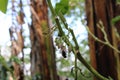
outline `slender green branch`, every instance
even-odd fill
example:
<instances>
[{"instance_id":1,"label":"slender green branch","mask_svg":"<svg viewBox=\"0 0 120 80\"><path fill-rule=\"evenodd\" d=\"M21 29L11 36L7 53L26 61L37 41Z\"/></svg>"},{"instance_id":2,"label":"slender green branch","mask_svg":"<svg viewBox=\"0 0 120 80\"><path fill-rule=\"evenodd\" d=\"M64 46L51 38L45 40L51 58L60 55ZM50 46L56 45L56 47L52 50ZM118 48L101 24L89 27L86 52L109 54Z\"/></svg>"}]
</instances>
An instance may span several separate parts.
<instances>
[{"instance_id":1,"label":"slender green branch","mask_svg":"<svg viewBox=\"0 0 120 80\"><path fill-rule=\"evenodd\" d=\"M103 44L107 44L107 43L103 41L98 38L90 31L88 27L86 27L86 29L91 36L97 41Z\"/></svg>"},{"instance_id":2,"label":"slender green branch","mask_svg":"<svg viewBox=\"0 0 120 80\"><path fill-rule=\"evenodd\" d=\"M79 46L75 37L74 33L72 29L68 28L68 25L65 18L64 17L61 12L58 14L66 29L70 32L73 37L73 40L75 43L77 51L79 48Z\"/></svg>"},{"instance_id":3,"label":"slender green branch","mask_svg":"<svg viewBox=\"0 0 120 80\"><path fill-rule=\"evenodd\" d=\"M65 27L68 31L68 25L65 18L64 17L60 11L59 14L58 14L61 20L65 26Z\"/></svg>"},{"instance_id":4,"label":"slender green branch","mask_svg":"<svg viewBox=\"0 0 120 80\"><path fill-rule=\"evenodd\" d=\"M98 23L97 26L102 32L104 36L105 41L109 43L109 41L107 37L107 35L104 28L102 21L99 21L99 25Z\"/></svg>"},{"instance_id":5,"label":"slender green branch","mask_svg":"<svg viewBox=\"0 0 120 80\"><path fill-rule=\"evenodd\" d=\"M78 49L77 54L76 51L69 40L65 35L64 31L63 31L59 21L59 18L55 12L54 8L53 8L50 0L47 0L49 7L52 13L55 18L55 21L58 27L59 33L62 34L60 35L65 37L65 39L63 39L64 41L67 45L67 46L71 46L72 50L73 53L77 55L78 60L84 64L88 70L92 72L98 79L103 80L109 80L109 79L105 77L100 74L91 66L87 63L81 55ZM75 43L77 48L78 47L80 47L76 44L78 44L77 41L73 40ZM74 35L71 36L74 38ZM61 18L61 20L62 20L62 19ZM63 20L63 22L64 22L64 21Z\"/></svg>"},{"instance_id":6,"label":"slender green branch","mask_svg":"<svg viewBox=\"0 0 120 80\"><path fill-rule=\"evenodd\" d=\"M73 40L75 44L76 48L76 50L79 50L79 46L77 41L75 37L75 35L72 29L69 28L70 33L72 34Z\"/></svg>"},{"instance_id":7,"label":"slender green branch","mask_svg":"<svg viewBox=\"0 0 120 80\"><path fill-rule=\"evenodd\" d=\"M56 13L51 3L51 0L47 0L48 4L49 7L51 11L53 16L55 17L56 15Z\"/></svg>"},{"instance_id":8,"label":"slender green branch","mask_svg":"<svg viewBox=\"0 0 120 80\"><path fill-rule=\"evenodd\" d=\"M78 74L77 65L77 54L75 52L75 80L77 80L77 72Z\"/></svg>"},{"instance_id":9,"label":"slender green branch","mask_svg":"<svg viewBox=\"0 0 120 80\"><path fill-rule=\"evenodd\" d=\"M63 38L63 39L68 46L72 46L69 42L69 41L63 31L58 18L60 17L56 17L55 20L58 27L58 29L61 36L62 34Z\"/></svg>"},{"instance_id":10,"label":"slender green branch","mask_svg":"<svg viewBox=\"0 0 120 80\"><path fill-rule=\"evenodd\" d=\"M118 53L120 54L120 51L112 45L109 41L107 37L107 33L106 33L102 22L100 21L98 25L97 23L97 26L102 32L104 36L105 41L100 40L100 39L93 34L89 29L90 28L86 27L87 30L90 35L97 41L108 46Z\"/></svg>"}]
</instances>

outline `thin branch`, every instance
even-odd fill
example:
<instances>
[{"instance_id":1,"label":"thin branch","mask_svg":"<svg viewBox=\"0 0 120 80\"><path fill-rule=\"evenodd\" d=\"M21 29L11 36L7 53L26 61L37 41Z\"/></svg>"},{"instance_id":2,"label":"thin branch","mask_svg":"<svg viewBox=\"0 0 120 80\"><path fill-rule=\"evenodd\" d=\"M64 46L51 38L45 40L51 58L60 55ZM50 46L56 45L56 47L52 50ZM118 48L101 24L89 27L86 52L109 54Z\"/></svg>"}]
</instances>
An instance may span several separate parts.
<instances>
[{"instance_id":1,"label":"thin branch","mask_svg":"<svg viewBox=\"0 0 120 80\"><path fill-rule=\"evenodd\" d=\"M89 29L87 26L86 29L91 36L97 41L108 46L118 53L120 54L120 51L112 45L109 41L107 37L107 33L106 33L102 22L100 20L98 24L97 25L97 26L102 32L104 36L105 41L100 40L100 39L93 34Z\"/></svg>"},{"instance_id":2,"label":"thin branch","mask_svg":"<svg viewBox=\"0 0 120 80\"><path fill-rule=\"evenodd\" d=\"M66 37L62 40L64 40L64 42L68 45L66 46L71 46L72 50L73 53L77 55L77 59L84 64L86 68L94 74L98 79L103 80L109 80L109 79L103 76L96 71L92 66L87 63L80 53L78 49L78 51L77 54L75 49L69 40L65 35L65 34L61 26L59 21L59 17L56 13L52 5L50 0L47 0L49 7L53 15L54 18L55 16L55 21L58 27L59 32L61 35L62 36ZM72 37L74 37L73 34ZM62 20L61 17L60 19ZM76 44L75 40L74 41ZM63 22L64 22L64 21L63 20ZM77 42L77 44L78 44L78 43ZM76 45L76 47L77 47L77 46Z\"/></svg>"}]
</instances>

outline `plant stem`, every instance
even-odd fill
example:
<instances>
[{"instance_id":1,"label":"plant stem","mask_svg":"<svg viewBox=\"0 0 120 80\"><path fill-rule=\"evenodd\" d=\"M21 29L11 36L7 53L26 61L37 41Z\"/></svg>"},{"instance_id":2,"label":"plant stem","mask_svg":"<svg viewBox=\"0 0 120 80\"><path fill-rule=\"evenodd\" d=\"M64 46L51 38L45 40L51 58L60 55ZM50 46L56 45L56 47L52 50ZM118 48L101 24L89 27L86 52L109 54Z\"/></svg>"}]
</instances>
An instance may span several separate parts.
<instances>
[{"instance_id":1,"label":"plant stem","mask_svg":"<svg viewBox=\"0 0 120 80\"><path fill-rule=\"evenodd\" d=\"M49 7L52 13L55 18L55 21L58 27L59 33L66 38L63 39L64 41L67 45L67 46L71 46L72 50L73 53L77 55L77 59L84 64L84 65L90 72L94 74L94 77L95 75L98 79L103 80L109 80L109 79L103 76L96 71L92 66L87 63L81 55L79 51L79 49L77 53L75 53L77 52L73 50L76 50L74 48L67 37L65 35L64 31L63 31L59 21L59 17L56 13L52 5L50 0L47 0ZM77 41L74 35L73 31L71 31L71 32L73 39L74 43L75 41L76 47L77 48L78 47L79 48ZM61 17L60 19L62 20Z\"/></svg>"}]
</instances>

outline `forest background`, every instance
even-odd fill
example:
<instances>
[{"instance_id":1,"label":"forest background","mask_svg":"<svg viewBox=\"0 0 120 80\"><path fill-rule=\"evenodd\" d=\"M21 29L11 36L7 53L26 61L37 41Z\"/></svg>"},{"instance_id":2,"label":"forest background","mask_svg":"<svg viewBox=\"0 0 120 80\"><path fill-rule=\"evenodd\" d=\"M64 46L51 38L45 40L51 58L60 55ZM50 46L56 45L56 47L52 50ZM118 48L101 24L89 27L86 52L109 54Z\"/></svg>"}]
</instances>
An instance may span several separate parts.
<instances>
[{"instance_id":1,"label":"forest background","mask_svg":"<svg viewBox=\"0 0 120 80\"><path fill-rule=\"evenodd\" d=\"M98 2L90 0L91 1L77 0L64 0L52 1L53 7L50 0L38 0L34 1L34 0L29 1L29 0L25 1L21 0L16 1L14 0L0 0L0 10L4 13L0 13L4 19L1 19L0 22L3 27L1 27L1 35L0 40L5 39L2 42L7 40L8 41L1 45L0 50L0 78L3 80L13 80L11 79L20 80L63 80L67 79L72 80L91 80L95 79L104 80L120 80L120 76L119 53L120 53L119 48L119 30L115 31L120 27L109 27L111 26L119 24L118 22L120 19L117 13L117 9L115 13L113 7L118 8L116 5L118 5L120 1L101 0L100 5L96 5ZM104 5L108 1L107 9L105 5L105 10L98 6ZM2 35L6 31L9 36ZM109 8L111 11L109 14L107 11ZM4 23L7 28L3 28ZM89 41L89 46L87 45ZM101 12L101 14L98 13ZM91 64L90 62L91 59Z\"/></svg>"}]
</instances>

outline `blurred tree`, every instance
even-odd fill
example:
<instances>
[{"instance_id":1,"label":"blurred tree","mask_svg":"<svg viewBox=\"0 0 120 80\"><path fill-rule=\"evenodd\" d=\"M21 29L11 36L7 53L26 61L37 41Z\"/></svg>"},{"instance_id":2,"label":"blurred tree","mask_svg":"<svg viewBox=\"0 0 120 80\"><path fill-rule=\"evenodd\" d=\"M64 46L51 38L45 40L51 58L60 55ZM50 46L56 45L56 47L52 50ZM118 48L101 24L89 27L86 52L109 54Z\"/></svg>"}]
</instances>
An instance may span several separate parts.
<instances>
[{"instance_id":1,"label":"blurred tree","mask_svg":"<svg viewBox=\"0 0 120 80\"><path fill-rule=\"evenodd\" d=\"M101 40L105 42L107 37L109 44L110 44L114 45L114 49L115 48L117 49L119 45L117 41L115 28L112 24L111 26L111 21L114 16L115 16L116 4L116 0L86 0L86 8L87 20L87 24L91 32L97 37ZM93 36L89 35L90 54L91 62L92 66L101 74L106 77L111 77L115 80L120 80L120 67L119 63L120 65L119 58L119 52L114 51L116 50L111 49L111 47L106 44L103 44L98 41L98 43ZM102 28L99 28L98 24L102 26L104 26L104 31L102 31ZM100 20L103 24L99 23ZM104 33L106 33L107 36L106 37Z\"/></svg>"},{"instance_id":2,"label":"blurred tree","mask_svg":"<svg viewBox=\"0 0 120 80\"><path fill-rule=\"evenodd\" d=\"M12 7L12 25L9 30L11 42L12 46L11 44L11 51L12 57L11 57L13 61L12 60L14 69L14 75L15 79L20 80L24 79L24 72L23 71L24 67L21 67L24 65L24 61L23 64L19 63L20 61L18 58L18 56L21 52L23 54L22 57L23 55L22 59L23 61L24 54L23 50L24 46L24 41L22 33L22 24L24 23L23 18L25 17L21 14L23 14L22 11L23 11L22 6L23 8L22 2L23 1L19 0L21 7L20 5L20 10L19 11L20 15L18 14L17 13L15 5L17 3L15 1L11 1ZM18 18L19 16L19 19L15 17L17 16L15 15L16 13Z\"/></svg>"},{"instance_id":3,"label":"blurred tree","mask_svg":"<svg viewBox=\"0 0 120 80\"><path fill-rule=\"evenodd\" d=\"M46 2L46 0L31 0L31 7L30 7L32 15L32 25L30 26L30 30L31 46L32 46L31 51L31 74L33 78L33 79L38 80L57 80L56 64L55 60L55 56L52 40L50 33L50 28L48 26L48 10L47 10L48 8Z\"/></svg>"},{"instance_id":4,"label":"blurred tree","mask_svg":"<svg viewBox=\"0 0 120 80\"><path fill-rule=\"evenodd\" d=\"M32 80L58 80L57 76L56 65L54 49L52 39L50 33L50 28L48 24L48 8L46 2L46 0L30 0L31 2L30 7L29 5L31 12L31 18L32 20L31 25L29 25L30 34L31 46L30 60L31 66L31 72ZM105 27L105 31L107 32L108 38L111 43L117 47L115 34L111 24L110 23L110 19L119 14L114 15L114 11L113 8L116 8L115 4L115 1L105 0L95 0L86 0L86 7L88 26L90 27L90 31L96 36L102 40L104 41L104 36L100 29L98 29L97 24L100 20L102 21ZM109 76L116 80L119 78L117 74L119 74L119 69L118 65L119 61L118 62L119 56L117 53L106 45L100 43L95 41L90 35L89 37L90 45L91 59L93 67L98 70L101 74L107 77ZM10 33L12 44L12 52L14 56L15 54L14 60L15 58L14 70L14 74L17 80L23 80L23 69L24 67L21 68L21 63L16 56L18 56L21 52L22 54L22 62L24 65L24 55L23 51L24 45L24 36L22 35L23 29L22 24L24 24L24 18L25 16L22 8L23 6L21 2L22 0L19 2L12 0L12 2L16 2L17 6L13 5L12 8L13 12L12 16L14 16L13 20L16 20L17 17L17 22L13 22L13 24L11 28L10 29ZM56 3L57 9L55 7L55 9L58 15L60 10L63 14L66 14L63 16L67 17L74 16L74 17L73 21L79 17L83 17L84 13L84 0L60 0L60 3ZM68 58L66 59L60 58L59 62L60 60L61 62L59 67L58 68L62 69L61 72L59 69L58 74L60 74L69 77L76 77L71 74L71 67L75 65L75 60L78 61L76 60L78 59L72 60L74 56L68 53L69 54L64 56ZM83 72L89 76L89 72L81 67L81 64L82 63L77 62L80 67L82 68L81 69L78 73L79 77L74 79L81 80L87 80L86 76ZM80 49L81 55L77 55L80 56L86 56L85 54L81 54L84 53L88 53L88 51L86 40L79 44L83 44L82 43L85 45L81 48ZM92 70L94 71L94 69L86 63L89 66L87 67L92 73L96 74L95 73L99 75L97 72L92 72ZM74 46L74 42L70 34L68 41L72 42ZM13 7L17 7L17 10L21 10L17 13L13 13L16 11ZM88 54L87 55L87 57L83 57L89 61ZM81 62L86 66L84 63L86 61L83 59ZM67 69L64 73L62 70ZM91 74L89 78L90 79L92 79ZM65 33L66 36L69 31ZM62 27L63 31L66 30ZM67 22L63 20L63 23ZM67 50L70 47L66 47ZM17 35L15 37L14 33L15 34ZM115 11L117 12L117 8ZM18 15L16 18L16 14ZM116 67L117 65L117 69L116 71ZM61 10L65 10L63 11L62 12ZM61 22L62 26L63 26L63 25ZM61 37L60 34L59 37ZM6 76L6 71L5 74Z\"/></svg>"}]
</instances>

